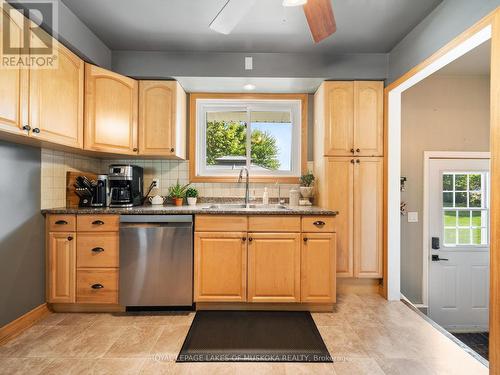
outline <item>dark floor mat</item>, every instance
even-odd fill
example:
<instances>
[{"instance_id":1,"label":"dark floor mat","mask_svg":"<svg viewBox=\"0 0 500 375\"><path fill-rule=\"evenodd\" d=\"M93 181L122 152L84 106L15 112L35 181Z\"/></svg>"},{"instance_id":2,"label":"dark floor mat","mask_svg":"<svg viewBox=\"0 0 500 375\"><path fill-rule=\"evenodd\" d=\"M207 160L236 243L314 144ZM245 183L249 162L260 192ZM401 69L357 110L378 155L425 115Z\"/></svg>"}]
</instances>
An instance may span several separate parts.
<instances>
[{"instance_id":1,"label":"dark floor mat","mask_svg":"<svg viewBox=\"0 0 500 375\"><path fill-rule=\"evenodd\" d=\"M176 362L332 362L332 359L309 312L241 311L198 311L196 315Z\"/></svg>"},{"instance_id":2,"label":"dark floor mat","mask_svg":"<svg viewBox=\"0 0 500 375\"><path fill-rule=\"evenodd\" d=\"M487 360L489 359L489 332L458 333L452 333L453 335L480 355Z\"/></svg>"}]
</instances>

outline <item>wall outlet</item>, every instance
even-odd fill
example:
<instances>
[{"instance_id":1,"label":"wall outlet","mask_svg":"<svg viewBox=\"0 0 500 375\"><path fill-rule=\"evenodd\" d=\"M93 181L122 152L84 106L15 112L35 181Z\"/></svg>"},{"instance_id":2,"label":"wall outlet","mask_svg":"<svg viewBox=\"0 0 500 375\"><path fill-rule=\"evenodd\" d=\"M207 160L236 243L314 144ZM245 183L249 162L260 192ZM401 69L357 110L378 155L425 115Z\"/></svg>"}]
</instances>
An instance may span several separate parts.
<instances>
[{"instance_id":1,"label":"wall outlet","mask_svg":"<svg viewBox=\"0 0 500 375\"><path fill-rule=\"evenodd\" d=\"M155 182L155 187L159 189L160 187L160 179L158 178L154 178L153 181L154 184Z\"/></svg>"},{"instance_id":2,"label":"wall outlet","mask_svg":"<svg viewBox=\"0 0 500 375\"><path fill-rule=\"evenodd\" d=\"M245 70L253 70L253 59L254 58L246 56L248 57L245 57Z\"/></svg>"},{"instance_id":3,"label":"wall outlet","mask_svg":"<svg viewBox=\"0 0 500 375\"><path fill-rule=\"evenodd\" d=\"M407 219L409 223L415 223L419 221L418 216L418 212L408 212L407 215Z\"/></svg>"}]
</instances>

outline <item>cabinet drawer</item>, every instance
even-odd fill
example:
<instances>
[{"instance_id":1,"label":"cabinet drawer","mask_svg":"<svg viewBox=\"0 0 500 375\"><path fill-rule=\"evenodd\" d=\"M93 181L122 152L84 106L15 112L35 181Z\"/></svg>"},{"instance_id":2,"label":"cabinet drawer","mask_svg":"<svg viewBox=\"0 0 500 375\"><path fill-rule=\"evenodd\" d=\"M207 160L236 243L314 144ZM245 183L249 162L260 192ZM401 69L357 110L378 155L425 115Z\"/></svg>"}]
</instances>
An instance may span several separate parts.
<instances>
[{"instance_id":1,"label":"cabinet drawer","mask_svg":"<svg viewBox=\"0 0 500 375\"><path fill-rule=\"evenodd\" d=\"M77 270L77 292L76 299L77 303L93 303L114 304L118 303L118 269L100 269L90 270L86 269L84 270Z\"/></svg>"},{"instance_id":2,"label":"cabinet drawer","mask_svg":"<svg viewBox=\"0 0 500 375\"><path fill-rule=\"evenodd\" d=\"M303 216L302 219L302 232L334 232L334 218L326 216Z\"/></svg>"},{"instance_id":3,"label":"cabinet drawer","mask_svg":"<svg viewBox=\"0 0 500 375\"><path fill-rule=\"evenodd\" d=\"M105 215L78 215L77 220L77 230L80 231L119 231L119 215Z\"/></svg>"},{"instance_id":4,"label":"cabinet drawer","mask_svg":"<svg viewBox=\"0 0 500 375\"><path fill-rule=\"evenodd\" d=\"M79 233L77 240L77 267L80 268L106 267L111 268L119 266L119 236L117 232L104 232L99 234L89 233Z\"/></svg>"},{"instance_id":5,"label":"cabinet drawer","mask_svg":"<svg viewBox=\"0 0 500 375\"><path fill-rule=\"evenodd\" d=\"M250 216L248 224L248 231L257 232L300 232L301 228L301 220L300 216Z\"/></svg>"},{"instance_id":6,"label":"cabinet drawer","mask_svg":"<svg viewBox=\"0 0 500 375\"><path fill-rule=\"evenodd\" d=\"M247 231L247 217L242 215L197 215L195 218L195 231L205 232L210 231L215 231L238 232Z\"/></svg>"},{"instance_id":7,"label":"cabinet drawer","mask_svg":"<svg viewBox=\"0 0 500 375\"><path fill-rule=\"evenodd\" d=\"M48 232L72 231L76 231L76 215L48 215L47 220Z\"/></svg>"}]
</instances>

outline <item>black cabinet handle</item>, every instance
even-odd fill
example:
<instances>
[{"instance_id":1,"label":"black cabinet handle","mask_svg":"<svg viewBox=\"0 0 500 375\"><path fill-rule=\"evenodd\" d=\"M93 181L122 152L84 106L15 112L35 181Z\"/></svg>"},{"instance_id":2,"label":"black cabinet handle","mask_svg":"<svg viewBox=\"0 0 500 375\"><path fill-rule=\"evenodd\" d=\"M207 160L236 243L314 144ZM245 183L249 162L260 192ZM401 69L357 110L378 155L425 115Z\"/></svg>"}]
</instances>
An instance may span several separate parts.
<instances>
[{"instance_id":1,"label":"black cabinet handle","mask_svg":"<svg viewBox=\"0 0 500 375\"><path fill-rule=\"evenodd\" d=\"M101 220L96 220L91 223L94 225L104 225L105 223Z\"/></svg>"},{"instance_id":2,"label":"black cabinet handle","mask_svg":"<svg viewBox=\"0 0 500 375\"><path fill-rule=\"evenodd\" d=\"M133 148L133 152L137 152L138 150L138 148Z\"/></svg>"},{"instance_id":3,"label":"black cabinet handle","mask_svg":"<svg viewBox=\"0 0 500 375\"><path fill-rule=\"evenodd\" d=\"M242 241L245 242L246 241L246 237L242 237Z\"/></svg>"},{"instance_id":4,"label":"black cabinet handle","mask_svg":"<svg viewBox=\"0 0 500 375\"><path fill-rule=\"evenodd\" d=\"M93 289L102 289L105 287L101 284L94 284L90 287Z\"/></svg>"},{"instance_id":5,"label":"black cabinet handle","mask_svg":"<svg viewBox=\"0 0 500 375\"><path fill-rule=\"evenodd\" d=\"M357 163L359 164L360 163L360 159L357 159L356 162Z\"/></svg>"},{"instance_id":6,"label":"black cabinet handle","mask_svg":"<svg viewBox=\"0 0 500 375\"><path fill-rule=\"evenodd\" d=\"M360 151L359 147L358 149L357 147L356 152L359 153Z\"/></svg>"},{"instance_id":7,"label":"black cabinet handle","mask_svg":"<svg viewBox=\"0 0 500 375\"><path fill-rule=\"evenodd\" d=\"M54 223L57 225L67 225L68 223L67 221L63 220L58 220Z\"/></svg>"},{"instance_id":8,"label":"black cabinet handle","mask_svg":"<svg viewBox=\"0 0 500 375\"><path fill-rule=\"evenodd\" d=\"M313 225L321 227L325 225L325 222L323 221L316 221L312 223L314 224Z\"/></svg>"},{"instance_id":9,"label":"black cabinet handle","mask_svg":"<svg viewBox=\"0 0 500 375\"><path fill-rule=\"evenodd\" d=\"M350 152L353 153L354 153L354 149L351 149Z\"/></svg>"},{"instance_id":10,"label":"black cabinet handle","mask_svg":"<svg viewBox=\"0 0 500 375\"><path fill-rule=\"evenodd\" d=\"M27 125L25 125L21 128L24 130L29 132L31 130L31 126Z\"/></svg>"},{"instance_id":11,"label":"black cabinet handle","mask_svg":"<svg viewBox=\"0 0 500 375\"><path fill-rule=\"evenodd\" d=\"M173 152L176 150L173 148L171 148L170 151Z\"/></svg>"},{"instance_id":12,"label":"black cabinet handle","mask_svg":"<svg viewBox=\"0 0 500 375\"><path fill-rule=\"evenodd\" d=\"M101 247L96 247L94 248L90 251L97 253L105 252L103 251L105 250Z\"/></svg>"},{"instance_id":13,"label":"black cabinet handle","mask_svg":"<svg viewBox=\"0 0 500 375\"><path fill-rule=\"evenodd\" d=\"M350 162L354 164L355 162L354 158L353 160L352 158Z\"/></svg>"},{"instance_id":14,"label":"black cabinet handle","mask_svg":"<svg viewBox=\"0 0 500 375\"><path fill-rule=\"evenodd\" d=\"M305 236L303 239L304 242L307 242L308 240L307 236L306 238Z\"/></svg>"},{"instance_id":15,"label":"black cabinet handle","mask_svg":"<svg viewBox=\"0 0 500 375\"><path fill-rule=\"evenodd\" d=\"M72 236L68 236L67 239L68 241L72 241L73 239L73 237Z\"/></svg>"},{"instance_id":16,"label":"black cabinet handle","mask_svg":"<svg viewBox=\"0 0 500 375\"><path fill-rule=\"evenodd\" d=\"M40 129L38 128L33 128L32 132L35 133L40 133Z\"/></svg>"},{"instance_id":17,"label":"black cabinet handle","mask_svg":"<svg viewBox=\"0 0 500 375\"><path fill-rule=\"evenodd\" d=\"M248 241L251 242L253 241L253 238L251 237L249 237Z\"/></svg>"}]
</instances>

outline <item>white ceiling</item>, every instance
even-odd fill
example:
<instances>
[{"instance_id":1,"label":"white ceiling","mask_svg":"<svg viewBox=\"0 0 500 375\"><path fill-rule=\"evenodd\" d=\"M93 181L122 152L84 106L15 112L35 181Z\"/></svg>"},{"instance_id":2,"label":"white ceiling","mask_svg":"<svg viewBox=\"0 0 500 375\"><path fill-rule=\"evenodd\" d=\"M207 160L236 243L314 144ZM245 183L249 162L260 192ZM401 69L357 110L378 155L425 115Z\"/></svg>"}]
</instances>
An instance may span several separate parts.
<instances>
[{"instance_id":1,"label":"white ceiling","mask_svg":"<svg viewBox=\"0 0 500 375\"><path fill-rule=\"evenodd\" d=\"M62 0L110 49L115 50L238 52L287 52L310 53L387 53L413 28L443 0L332 0L338 31L332 36L318 44L314 45L301 7L282 7L282 0L258 0L230 35L219 34L209 29L209 24L228 0Z\"/></svg>"},{"instance_id":2,"label":"white ceiling","mask_svg":"<svg viewBox=\"0 0 500 375\"><path fill-rule=\"evenodd\" d=\"M437 75L446 75L450 76L455 75L490 75L491 46L491 42L487 41L454 61L435 73Z\"/></svg>"}]
</instances>

